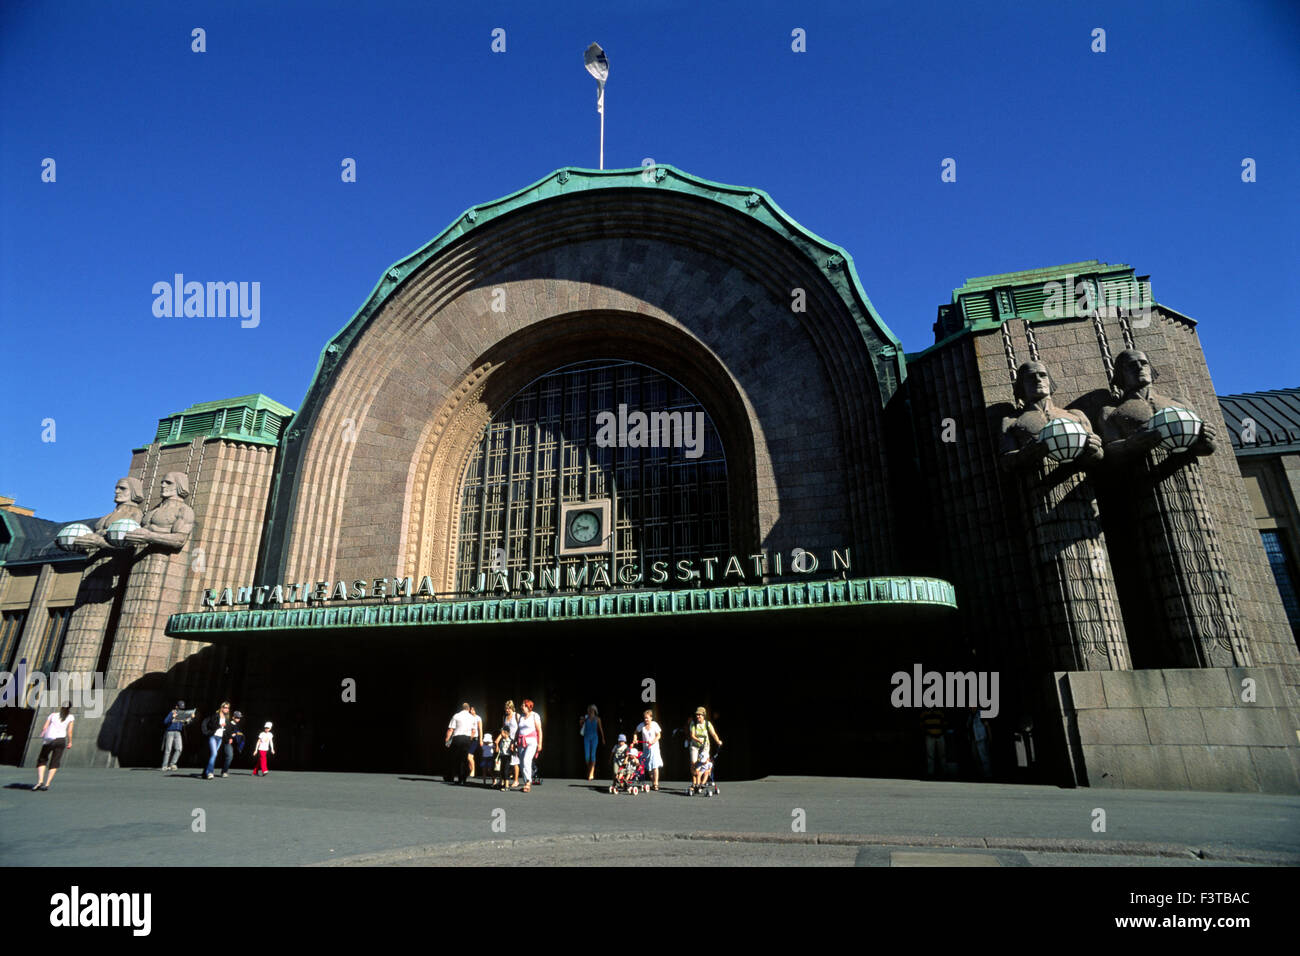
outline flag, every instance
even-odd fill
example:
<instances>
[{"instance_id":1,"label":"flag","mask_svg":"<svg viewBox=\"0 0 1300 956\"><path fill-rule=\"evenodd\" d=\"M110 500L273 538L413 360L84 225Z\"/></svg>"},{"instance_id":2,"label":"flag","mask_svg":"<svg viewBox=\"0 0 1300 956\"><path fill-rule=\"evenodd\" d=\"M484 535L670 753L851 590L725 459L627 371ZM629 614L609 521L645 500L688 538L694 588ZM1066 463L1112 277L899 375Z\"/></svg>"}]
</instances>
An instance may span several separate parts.
<instances>
[{"instance_id":1,"label":"flag","mask_svg":"<svg viewBox=\"0 0 1300 956\"><path fill-rule=\"evenodd\" d=\"M592 43L585 52L584 57L585 69L598 81L598 95L597 104L599 113L603 116L604 110L604 87L609 74L609 65L607 57L601 47L596 43Z\"/></svg>"}]
</instances>

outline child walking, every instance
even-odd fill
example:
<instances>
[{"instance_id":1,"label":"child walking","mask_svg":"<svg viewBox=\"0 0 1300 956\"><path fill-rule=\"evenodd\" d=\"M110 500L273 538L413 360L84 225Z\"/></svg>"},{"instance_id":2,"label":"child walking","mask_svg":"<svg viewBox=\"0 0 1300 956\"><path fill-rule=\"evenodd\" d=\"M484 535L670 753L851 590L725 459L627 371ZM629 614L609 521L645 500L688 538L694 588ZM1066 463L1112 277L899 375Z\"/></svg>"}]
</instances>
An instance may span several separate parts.
<instances>
[{"instance_id":1,"label":"child walking","mask_svg":"<svg viewBox=\"0 0 1300 956\"><path fill-rule=\"evenodd\" d=\"M272 755L275 754L272 731L272 722L267 721L264 726L264 730L259 735L257 741L257 757L259 764L255 765L254 776L270 774L267 768L267 756L268 750Z\"/></svg>"}]
</instances>

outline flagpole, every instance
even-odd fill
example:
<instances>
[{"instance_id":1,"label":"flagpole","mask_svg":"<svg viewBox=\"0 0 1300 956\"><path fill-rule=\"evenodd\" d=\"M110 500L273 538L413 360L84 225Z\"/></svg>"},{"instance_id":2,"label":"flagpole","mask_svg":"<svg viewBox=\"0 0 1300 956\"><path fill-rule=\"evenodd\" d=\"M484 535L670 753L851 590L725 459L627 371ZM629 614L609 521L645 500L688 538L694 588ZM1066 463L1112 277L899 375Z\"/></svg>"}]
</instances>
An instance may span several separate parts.
<instances>
[{"instance_id":1,"label":"flagpole","mask_svg":"<svg viewBox=\"0 0 1300 956\"><path fill-rule=\"evenodd\" d=\"M584 53L584 62L587 72L597 81L598 87L597 105L600 116L599 169L603 171L604 167L604 145L605 123L604 93L609 71L608 59L598 44L592 43Z\"/></svg>"}]
</instances>

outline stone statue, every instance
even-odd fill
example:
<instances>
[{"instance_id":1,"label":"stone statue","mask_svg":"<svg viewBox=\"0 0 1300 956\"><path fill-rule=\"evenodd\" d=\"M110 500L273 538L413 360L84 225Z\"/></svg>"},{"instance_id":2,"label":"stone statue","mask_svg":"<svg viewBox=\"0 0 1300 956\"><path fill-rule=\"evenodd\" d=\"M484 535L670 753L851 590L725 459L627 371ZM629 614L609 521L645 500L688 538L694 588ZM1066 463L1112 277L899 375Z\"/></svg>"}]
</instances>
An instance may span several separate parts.
<instances>
[{"instance_id":1,"label":"stone statue","mask_svg":"<svg viewBox=\"0 0 1300 956\"><path fill-rule=\"evenodd\" d=\"M1117 354L1111 385L1114 402L1100 411L1099 424L1107 461L1116 483L1116 494L1133 513L1121 516L1122 524L1133 529L1125 545L1135 551L1131 574L1126 579L1140 596L1136 606L1159 608L1146 622L1153 660L1146 666L1212 667L1249 665L1251 660L1197 460L1215 452L1216 429L1202 418L1199 435L1180 452L1162 446L1162 434L1150 425L1155 414L1169 408L1184 409L1200 417L1186 401L1159 394L1152 388L1158 376L1145 353L1130 349Z\"/></svg>"},{"instance_id":2,"label":"stone statue","mask_svg":"<svg viewBox=\"0 0 1300 956\"><path fill-rule=\"evenodd\" d=\"M1103 455L1101 439L1092 430L1086 415L1080 411L1061 408L1052 401L1054 386L1046 366L1040 362L1027 362L1018 367L1015 386L1016 407L1021 413L1018 417L1003 419L1002 466L1015 470L1033 469L1048 456L1049 446L1038 438L1049 421L1064 418L1077 422L1087 430L1086 445L1077 460L1081 463L1090 463L1101 459Z\"/></svg>"},{"instance_id":3,"label":"stone statue","mask_svg":"<svg viewBox=\"0 0 1300 956\"><path fill-rule=\"evenodd\" d=\"M1002 419L1000 457L1003 468L1017 475L1028 521L1038 602L1045 617L1045 632L1052 635L1049 666L1055 670L1126 670L1132 665L1100 521L1096 497L1084 469L1102 460L1103 446L1084 413L1056 405L1052 397L1054 386L1045 364L1027 361L1017 369L1015 388L1017 416ZM1064 436L1056 455L1067 460L1058 461L1048 455L1052 448L1043 438L1045 428L1051 423Z\"/></svg>"},{"instance_id":4,"label":"stone statue","mask_svg":"<svg viewBox=\"0 0 1300 956\"><path fill-rule=\"evenodd\" d=\"M117 482L114 490L115 509L109 514L99 519L94 525L94 533L78 537L72 545L79 550L91 553L102 550L115 550L119 547L112 544L103 537L103 533L114 522L120 519L127 519L139 523L143 517L140 505L144 502L144 494L142 482L138 478L124 477Z\"/></svg>"},{"instance_id":5,"label":"stone statue","mask_svg":"<svg viewBox=\"0 0 1300 956\"><path fill-rule=\"evenodd\" d=\"M182 472L171 472L164 475L160 487L162 499L159 505L145 513L141 521L141 528L125 534L125 540L133 544L156 545L169 550L179 551L185 546L194 527L194 511L182 500L189 496L188 478Z\"/></svg>"},{"instance_id":6,"label":"stone statue","mask_svg":"<svg viewBox=\"0 0 1300 956\"><path fill-rule=\"evenodd\" d=\"M1115 368L1111 383L1112 393L1118 402L1103 409L1100 415L1100 423L1107 453L1115 464L1130 463L1160 445L1162 434L1148 426L1152 416L1161 409L1173 407L1192 409L1186 402L1161 395L1151 389L1158 376L1145 353L1137 350L1125 350L1115 357ZM1186 452L1197 457L1214 454L1216 432L1210 422L1203 419L1199 438Z\"/></svg>"},{"instance_id":7,"label":"stone statue","mask_svg":"<svg viewBox=\"0 0 1300 956\"><path fill-rule=\"evenodd\" d=\"M135 548L125 543L116 545L103 537L109 526L118 520L127 519L138 524L143 518L141 506L145 499L143 485L140 479L125 476L116 483L114 493L116 506L114 511L95 522L93 533L79 536L71 546L89 555L78 590L76 604L69 624L60 665L71 671L91 671L96 669L100 648L110 621L115 595L121 594L135 558Z\"/></svg>"}]
</instances>

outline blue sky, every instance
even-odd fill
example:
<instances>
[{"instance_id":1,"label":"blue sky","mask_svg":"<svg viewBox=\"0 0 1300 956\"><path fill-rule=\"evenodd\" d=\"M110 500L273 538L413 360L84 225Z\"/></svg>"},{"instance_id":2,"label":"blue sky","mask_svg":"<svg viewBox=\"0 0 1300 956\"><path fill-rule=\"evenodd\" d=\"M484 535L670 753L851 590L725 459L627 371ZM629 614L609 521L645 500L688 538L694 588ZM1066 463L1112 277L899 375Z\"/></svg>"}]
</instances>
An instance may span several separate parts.
<instances>
[{"instance_id":1,"label":"blue sky","mask_svg":"<svg viewBox=\"0 0 1300 956\"><path fill-rule=\"evenodd\" d=\"M132 449L150 441L158 419L195 403L260 391L297 408L325 343L358 310L384 269L439 234L463 209L514 191L565 165L597 165L595 85L582 68L582 50L598 40L610 56L606 167L631 167L649 157L711 180L763 188L802 225L849 250L872 302L909 352L931 345L935 310L967 277L1095 258L1150 273L1157 300L1195 318L1220 393L1300 385L1293 313L1299 299L1300 3L715 3L589 4L481 3L5 2L0 7L0 311L4 410L0 428L0 492L54 520L105 513ZM261 325L244 330L237 319L155 318L151 286L179 272L199 281L260 281ZM942 158L957 159L957 183L940 182ZM357 183L340 181L343 158L356 158ZM1257 161L1257 182L1241 182L1242 158ZM206 30L206 53L191 52L192 28ZM793 29L806 30L807 53L791 51ZM1106 53L1090 51L1095 27L1106 30ZM41 182L43 158L56 160L56 182ZM506 52L491 52L493 29L505 29ZM42 420L53 418L56 441L42 442Z\"/></svg>"}]
</instances>

